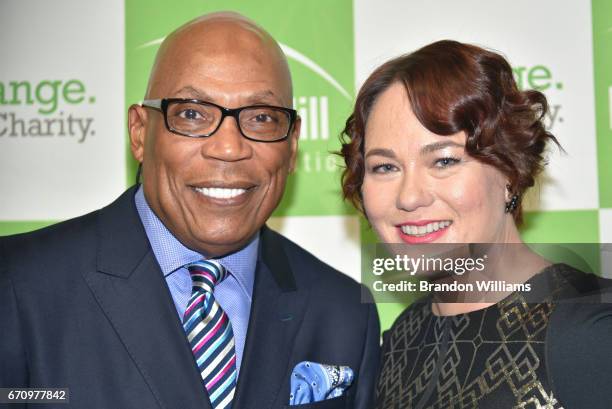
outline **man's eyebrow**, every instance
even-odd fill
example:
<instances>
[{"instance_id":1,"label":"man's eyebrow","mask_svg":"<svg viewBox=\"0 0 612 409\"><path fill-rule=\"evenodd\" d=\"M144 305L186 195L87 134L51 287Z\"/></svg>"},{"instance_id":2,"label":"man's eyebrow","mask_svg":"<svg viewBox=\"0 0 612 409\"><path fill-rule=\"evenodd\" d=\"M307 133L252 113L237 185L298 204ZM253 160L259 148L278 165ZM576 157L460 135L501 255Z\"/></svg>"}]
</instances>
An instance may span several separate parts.
<instances>
[{"instance_id":1,"label":"man's eyebrow","mask_svg":"<svg viewBox=\"0 0 612 409\"><path fill-rule=\"evenodd\" d=\"M379 148L374 148L365 153L365 158L375 155L386 157L393 159L397 158L393 150L389 149Z\"/></svg>"},{"instance_id":2,"label":"man's eyebrow","mask_svg":"<svg viewBox=\"0 0 612 409\"><path fill-rule=\"evenodd\" d=\"M265 90L259 91L254 93L250 95L245 99L245 103L250 105L253 104L277 104L281 103L281 99L271 90Z\"/></svg>"},{"instance_id":3,"label":"man's eyebrow","mask_svg":"<svg viewBox=\"0 0 612 409\"><path fill-rule=\"evenodd\" d=\"M423 155L427 154L443 149L447 147L455 147L464 148L464 145L455 142L448 140L450 141L444 141L432 143L424 146L420 149L420 154Z\"/></svg>"},{"instance_id":4,"label":"man's eyebrow","mask_svg":"<svg viewBox=\"0 0 612 409\"><path fill-rule=\"evenodd\" d=\"M191 86L186 86L173 93L173 95L180 95L186 97L197 99L205 101L211 101L211 96L207 94L203 91L195 88Z\"/></svg>"}]
</instances>

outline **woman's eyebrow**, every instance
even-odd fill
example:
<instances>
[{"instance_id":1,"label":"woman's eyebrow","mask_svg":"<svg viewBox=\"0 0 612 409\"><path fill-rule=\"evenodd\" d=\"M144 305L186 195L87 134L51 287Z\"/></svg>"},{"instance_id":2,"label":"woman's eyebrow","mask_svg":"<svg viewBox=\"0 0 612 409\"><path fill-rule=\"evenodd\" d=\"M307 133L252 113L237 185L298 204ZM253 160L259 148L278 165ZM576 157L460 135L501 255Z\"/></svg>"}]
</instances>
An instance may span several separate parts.
<instances>
[{"instance_id":1,"label":"woman's eyebrow","mask_svg":"<svg viewBox=\"0 0 612 409\"><path fill-rule=\"evenodd\" d=\"M393 150L389 149L379 148L374 148L365 153L365 158L375 155L391 158L395 160L396 156Z\"/></svg>"},{"instance_id":2,"label":"woman's eyebrow","mask_svg":"<svg viewBox=\"0 0 612 409\"><path fill-rule=\"evenodd\" d=\"M464 148L464 145L451 141L440 141L442 142L437 142L429 144L424 146L420 149L420 153L421 155L425 155L448 147L455 147Z\"/></svg>"}]
</instances>

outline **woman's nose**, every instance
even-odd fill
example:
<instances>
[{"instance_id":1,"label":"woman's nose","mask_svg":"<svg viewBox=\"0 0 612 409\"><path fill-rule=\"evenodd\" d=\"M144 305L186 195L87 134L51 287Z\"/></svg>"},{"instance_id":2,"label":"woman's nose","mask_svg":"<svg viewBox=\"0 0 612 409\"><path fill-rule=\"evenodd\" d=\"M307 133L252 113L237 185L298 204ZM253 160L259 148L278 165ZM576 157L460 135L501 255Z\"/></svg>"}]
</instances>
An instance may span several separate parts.
<instances>
[{"instance_id":1,"label":"woman's nose","mask_svg":"<svg viewBox=\"0 0 612 409\"><path fill-rule=\"evenodd\" d=\"M408 212L413 211L421 207L425 207L429 205L433 202L433 196L427 182L427 176L417 171L412 171L404 173L401 183L396 203L397 208Z\"/></svg>"}]
</instances>

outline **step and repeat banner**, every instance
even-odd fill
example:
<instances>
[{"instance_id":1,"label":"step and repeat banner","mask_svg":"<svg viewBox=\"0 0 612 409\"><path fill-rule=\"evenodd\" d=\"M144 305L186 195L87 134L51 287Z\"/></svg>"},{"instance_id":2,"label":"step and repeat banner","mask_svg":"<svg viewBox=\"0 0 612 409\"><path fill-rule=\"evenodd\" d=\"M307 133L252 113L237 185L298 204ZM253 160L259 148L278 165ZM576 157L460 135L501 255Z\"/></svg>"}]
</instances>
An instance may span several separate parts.
<instances>
[{"instance_id":1,"label":"step and repeat banner","mask_svg":"<svg viewBox=\"0 0 612 409\"><path fill-rule=\"evenodd\" d=\"M290 177L285 197L269 224L343 272L359 280L361 243L376 240L365 221L341 199L340 186L339 134L351 109L357 90L374 68L391 58L434 41L447 38L477 44L502 53L510 61L520 88L535 88L545 93L552 107L545 123L560 141L566 153L551 148L546 170L526 199L526 223L522 231L525 241L545 243L612 243L612 9L612 3L606 0L560 2L553 0L529 1L439 0L425 2L408 0L327 0L253 2L248 0L111 0L103 2L68 0L8 0L0 2L1 55L0 72L0 235L23 232L86 213L108 204L135 180L136 165L129 154L126 131L126 108L143 98L154 55L165 36L180 25L204 13L222 10L238 11L258 22L276 38L288 58L294 81L294 106L302 118L298 171ZM388 327L403 305L379 304L383 327Z\"/></svg>"}]
</instances>

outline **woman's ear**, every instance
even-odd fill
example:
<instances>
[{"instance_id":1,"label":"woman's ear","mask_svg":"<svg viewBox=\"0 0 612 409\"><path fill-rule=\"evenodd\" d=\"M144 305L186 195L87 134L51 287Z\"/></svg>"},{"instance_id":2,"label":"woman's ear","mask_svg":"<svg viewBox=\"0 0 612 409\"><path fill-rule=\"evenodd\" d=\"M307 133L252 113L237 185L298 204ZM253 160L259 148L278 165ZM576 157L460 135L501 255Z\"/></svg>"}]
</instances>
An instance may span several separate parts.
<instances>
[{"instance_id":1,"label":"woman's ear","mask_svg":"<svg viewBox=\"0 0 612 409\"><path fill-rule=\"evenodd\" d=\"M505 185L506 189L505 190L505 200L506 202L510 201L513 195L512 188L512 186L508 180Z\"/></svg>"}]
</instances>

